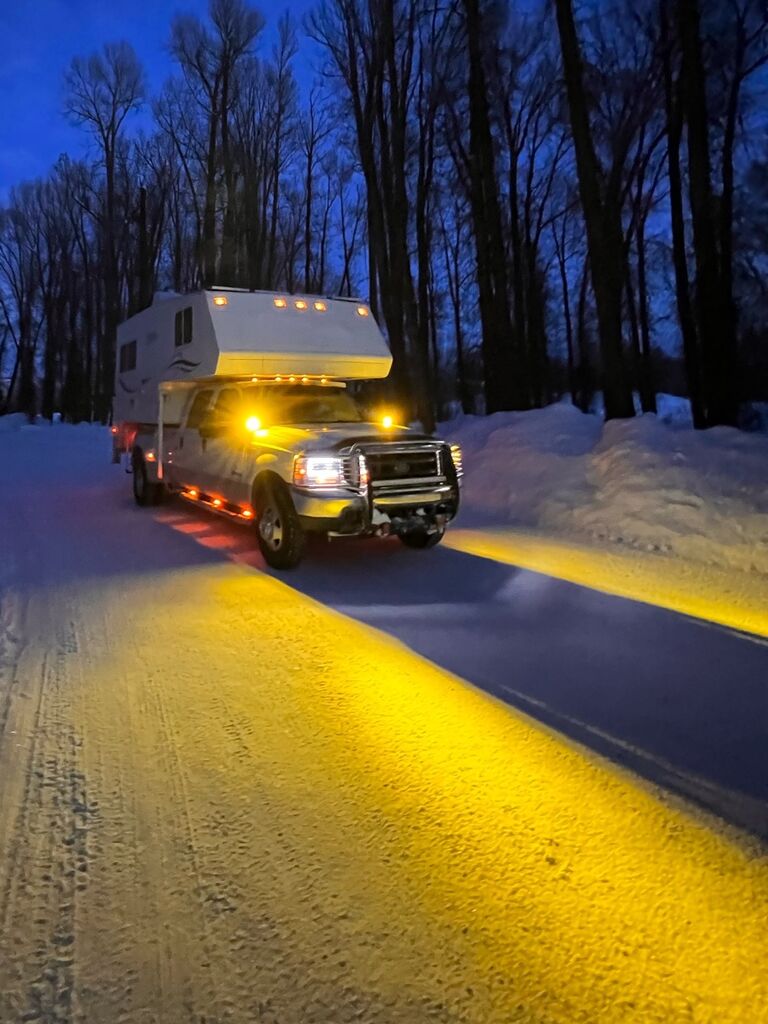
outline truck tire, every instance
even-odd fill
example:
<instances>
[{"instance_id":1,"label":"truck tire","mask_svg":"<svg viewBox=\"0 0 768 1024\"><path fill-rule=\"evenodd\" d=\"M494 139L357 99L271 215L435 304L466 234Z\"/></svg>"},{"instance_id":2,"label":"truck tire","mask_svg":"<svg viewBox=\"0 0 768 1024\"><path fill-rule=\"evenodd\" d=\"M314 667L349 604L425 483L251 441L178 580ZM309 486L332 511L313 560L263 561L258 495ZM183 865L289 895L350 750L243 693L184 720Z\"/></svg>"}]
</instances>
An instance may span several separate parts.
<instances>
[{"instance_id":1,"label":"truck tire","mask_svg":"<svg viewBox=\"0 0 768 1024\"><path fill-rule=\"evenodd\" d=\"M425 529L419 528L398 535L401 542L407 547L413 549L428 549L437 545L444 538L445 530L441 529L430 533Z\"/></svg>"},{"instance_id":2,"label":"truck tire","mask_svg":"<svg viewBox=\"0 0 768 1024\"><path fill-rule=\"evenodd\" d=\"M162 500L164 492L163 484L149 481L145 461L141 453L134 453L132 460L133 493L136 504L142 507L157 506Z\"/></svg>"},{"instance_id":3,"label":"truck tire","mask_svg":"<svg viewBox=\"0 0 768 1024\"><path fill-rule=\"evenodd\" d=\"M270 479L256 483L254 490L255 527L261 552L270 567L283 570L296 567L303 557L306 541L306 537L293 505L290 495L280 479Z\"/></svg>"}]
</instances>

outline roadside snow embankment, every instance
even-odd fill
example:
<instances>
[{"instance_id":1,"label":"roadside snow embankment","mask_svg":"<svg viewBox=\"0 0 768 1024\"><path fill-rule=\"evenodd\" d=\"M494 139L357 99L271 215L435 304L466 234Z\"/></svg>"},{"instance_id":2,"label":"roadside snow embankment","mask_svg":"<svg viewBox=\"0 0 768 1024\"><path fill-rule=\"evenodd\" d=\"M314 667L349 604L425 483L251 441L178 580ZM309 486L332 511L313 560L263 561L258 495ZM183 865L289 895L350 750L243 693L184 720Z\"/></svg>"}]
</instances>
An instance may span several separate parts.
<instances>
[{"instance_id":1,"label":"roadside snow embankment","mask_svg":"<svg viewBox=\"0 0 768 1024\"><path fill-rule=\"evenodd\" d=\"M464 509L471 519L539 531L553 535L671 554L684 559L729 568L768 574L768 438L723 427L703 432L660 422L654 415L606 423L565 403L525 413L500 413L487 417L463 417L443 425L440 433L463 446L465 461Z\"/></svg>"}]
</instances>

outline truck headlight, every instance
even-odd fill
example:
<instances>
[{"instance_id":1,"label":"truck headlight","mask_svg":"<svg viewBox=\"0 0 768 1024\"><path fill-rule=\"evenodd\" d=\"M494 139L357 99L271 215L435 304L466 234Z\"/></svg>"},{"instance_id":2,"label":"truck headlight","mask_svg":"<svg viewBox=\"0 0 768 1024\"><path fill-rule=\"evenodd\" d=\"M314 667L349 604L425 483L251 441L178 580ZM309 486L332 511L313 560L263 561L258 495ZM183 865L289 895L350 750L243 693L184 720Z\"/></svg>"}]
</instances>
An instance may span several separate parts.
<instances>
[{"instance_id":1,"label":"truck headlight","mask_svg":"<svg viewBox=\"0 0 768 1024\"><path fill-rule=\"evenodd\" d=\"M463 476L463 460L461 448L458 444L452 444L450 447L451 456L457 477L460 478Z\"/></svg>"},{"instance_id":2,"label":"truck headlight","mask_svg":"<svg viewBox=\"0 0 768 1024\"><path fill-rule=\"evenodd\" d=\"M341 458L322 456L306 456L296 458L294 465L294 484L301 487L331 488L344 485L343 464Z\"/></svg>"}]
</instances>

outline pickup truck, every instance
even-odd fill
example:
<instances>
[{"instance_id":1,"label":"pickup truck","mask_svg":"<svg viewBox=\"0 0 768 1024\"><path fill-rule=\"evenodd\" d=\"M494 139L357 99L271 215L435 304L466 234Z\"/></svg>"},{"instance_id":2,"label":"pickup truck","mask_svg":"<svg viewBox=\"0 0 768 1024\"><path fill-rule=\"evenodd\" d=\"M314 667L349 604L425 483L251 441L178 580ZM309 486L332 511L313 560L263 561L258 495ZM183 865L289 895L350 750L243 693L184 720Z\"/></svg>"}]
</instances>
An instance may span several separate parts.
<instances>
[{"instance_id":1,"label":"pickup truck","mask_svg":"<svg viewBox=\"0 0 768 1024\"><path fill-rule=\"evenodd\" d=\"M462 469L459 447L395 424L388 416L372 422L341 381L277 376L272 379L245 382L221 380L187 382L180 423L164 422L162 389L158 425L137 424L130 436L115 438L129 458L135 501L141 506L154 505L170 494L254 529L263 557L272 568L289 569L301 561L308 532L322 533L332 537L394 534L407 548L426 549L438 544L458 510Z\"/></svg>"}]
</instances>

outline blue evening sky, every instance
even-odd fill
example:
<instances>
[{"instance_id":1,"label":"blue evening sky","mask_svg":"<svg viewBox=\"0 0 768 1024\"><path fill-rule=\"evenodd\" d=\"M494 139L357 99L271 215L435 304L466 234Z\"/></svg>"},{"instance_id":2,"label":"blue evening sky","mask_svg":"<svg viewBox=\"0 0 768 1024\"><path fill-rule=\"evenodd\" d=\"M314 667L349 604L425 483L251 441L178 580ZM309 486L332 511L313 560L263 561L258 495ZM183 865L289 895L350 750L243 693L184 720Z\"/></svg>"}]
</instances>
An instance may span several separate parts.
<instances>
[{"instance_id":1,"label":"blue evening sky","mask_svg":"<svg viewBox=\"0 0 768 1024\"><path fill-rule=\"evenodd\" d=\"M10 186L22 180L44 175L60 153L84 154L86 142L82 131L69 125L62 108L62 75L74 55L88 55L107 41L128 40L134 47L145 68L151 92L157 89L174 68L166 49L172 16L177 12L205 14L208 0L140 0L136 2L101 0L0 0L0 198ZM259 43L262 54L271 50L277 18L288 8L299 23L313 0L269 0L254 4L263 14L268 25ZM314 75L305 43L296 58L295 69L301 85L310 83Z\"/></svg>"}]
</instances>

